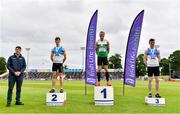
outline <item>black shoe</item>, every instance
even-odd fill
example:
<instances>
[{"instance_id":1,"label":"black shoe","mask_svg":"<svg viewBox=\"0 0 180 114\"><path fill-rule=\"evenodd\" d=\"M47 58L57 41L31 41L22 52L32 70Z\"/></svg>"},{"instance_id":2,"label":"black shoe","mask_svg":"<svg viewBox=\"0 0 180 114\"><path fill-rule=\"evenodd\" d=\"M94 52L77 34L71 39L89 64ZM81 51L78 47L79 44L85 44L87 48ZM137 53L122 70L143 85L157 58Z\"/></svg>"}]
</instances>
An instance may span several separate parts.
<instances>
[{"instance_id":1,"label":"black shoe","mask_svg":"<svg viewBox=\"0 0 180 114\"><path fill-rule=\"evenodd\" d=\"M61 87L60 92L61 93L63 93L63 89Z\"/></svg>"},{"instance_id":2,"label":"black shoe","mask_svg":"<svg viewBox=\"0 0 180 114\"><path fill-rule=\"evenodd\" d=\"M55 93L55 89L52 89L48 92L51 93Z\"/></svg>"},{"instance_id":3,"label":"black shoe","mask_svg":"<svg viewBox=\"0 0 180 114\"><path fill-rule=\"evenodd\" d=\"M6 107L10 107L11 106L9 102L8 104L7 102Z\"/></svg>"},{"instance_id":4,"label":"black shoe","mask_svg":"<svg viewBox=\"0 0 180 114\"><path fill-rule=\"evenodd\" d=\"M16 102L15 105L24 105L24 103L20 102Z\"/></svg>"},{"instance_id":5,"label":"black shoe","mask_svg":"<svg viewBox=\"0 0 180 114\"><path fill-rule=\"evenodd\" d=\"M155 96L157 98L161 98L161 97L158 92Z\"/></svg>"},{"instance_id":6,"label":"black shoe","mask_svg":"<svg viewBox=\"0 0 180 114\"><path fill-rule=\"evenodd\" d=\"M152 98L152 93L149 93L148 97L151 98Z\"/></svg>"}]
</instances>

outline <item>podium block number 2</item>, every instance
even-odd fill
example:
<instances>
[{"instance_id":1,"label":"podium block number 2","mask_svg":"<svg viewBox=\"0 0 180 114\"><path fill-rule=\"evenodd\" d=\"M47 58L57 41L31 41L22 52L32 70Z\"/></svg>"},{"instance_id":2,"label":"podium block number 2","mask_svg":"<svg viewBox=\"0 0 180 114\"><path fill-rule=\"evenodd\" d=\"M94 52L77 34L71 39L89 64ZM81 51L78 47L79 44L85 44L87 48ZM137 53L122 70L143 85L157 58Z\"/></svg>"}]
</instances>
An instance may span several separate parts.
<instances>
[{"instance_id":1,"label":"podium block number 2","mask_svg":"<svg viewBox=\"0 0 180 114\"><path fill-rule=\"evenodd\" d=\"M56 94L52 94L52 100L50 101L57 101L57 95Z\"/></svg>"},{"instance_id":2,"label":"podium block number 2","mask_svg":"<svg viewBox=\"0 0 180 114\"><path fill-rule=\"evenodd\" d=\"M107 98L107 91L105 87L101 92L104 96L104 98Z\"/></svg>"}]
</instances>

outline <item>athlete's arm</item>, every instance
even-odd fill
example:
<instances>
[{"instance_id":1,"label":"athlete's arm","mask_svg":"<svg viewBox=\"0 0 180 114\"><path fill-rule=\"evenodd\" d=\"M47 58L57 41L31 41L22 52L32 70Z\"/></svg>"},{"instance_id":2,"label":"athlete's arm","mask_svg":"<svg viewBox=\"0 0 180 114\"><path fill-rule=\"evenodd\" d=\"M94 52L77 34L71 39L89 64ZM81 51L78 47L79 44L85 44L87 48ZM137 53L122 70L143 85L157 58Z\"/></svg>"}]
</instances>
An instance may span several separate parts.
<instances>
[{"instance_id":1,"label":"athlete's arm","mask_svg":"<svg viewBox=\"0 0 180 114\"><path fill-rule=\"evenodd\" d=\"M158 61L159 63L161 59L160 55L160 51L158 49Z\"/></svg>"},{"instance_id":2,"label":"athlete's arm","mask_svg":"<svg viewBox=\"0 0 180 114\"><path fill-rule=\"evenodd\" d=\"M98 52L98 43L96 41L96 55Z\"/></svg>"},{"instance_id":3,"label":"athlete's arm","mask_svg":"<svg viewBox=\"0 0 180 114\"><path fill-rule=\"evenodd\" d=\"M144 63L147 64L147 49L144 54Z\"/></svg>"},{"instance_id":4,"label":"athlete's arm","mask_svg":"<svg viewBox=\"0 0 180 114\"><path fill-rule=\"evenodd\" d=\"M67 57L66 51L64 49L64 56L63 63L66 61Z\"/></svg>"},{"instance_id":5,"label":"athlete's arm","mask_svg":"<svg viewBox=\"0 0 180 114\"><path fill-rule=\"evenodd\" d=\"M7 64L7 68L11 73L15 74L15 71L12 66L12 58L10 57L9 56Z\"/></svg>"},{"instance_id":6,"label":"athlete's arm","mask_svg":"<svg viewBox=\"0 0 180 114\"><path fill-rule=\"evenodd\" d=\"M108 54L110 51L110 44L108 40L107 45Z\"/></svg>"},{"instance_id":7,"label":"athlete's arm","mask_svg":"<svg viewBox=\"0 0 180 114\"><path fill-rule=\"evenodd\" d=\"M51 51L50 58L53 63L53 53L51 49Z\"/></svg>"}]
</instances>

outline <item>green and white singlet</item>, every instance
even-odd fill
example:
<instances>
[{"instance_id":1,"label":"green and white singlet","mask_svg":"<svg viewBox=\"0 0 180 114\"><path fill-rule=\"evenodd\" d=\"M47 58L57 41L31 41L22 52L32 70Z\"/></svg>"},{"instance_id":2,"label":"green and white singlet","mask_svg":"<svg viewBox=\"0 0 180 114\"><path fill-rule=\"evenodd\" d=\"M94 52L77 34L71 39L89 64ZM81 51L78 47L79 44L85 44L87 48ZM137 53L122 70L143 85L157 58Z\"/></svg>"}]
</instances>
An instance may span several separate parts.
<instances>
[{"instance_id":1,"label":"green and white singlet","mask_svg":"<svg viewBox=\"0 0 180 114\"><path fill-rule=\"evenodd\" d=\"M98 57L107 57L108 55L108 41L104 39L103 41L99 40L98 39L97 44L98 48L97 46L98 50L97 48L97 53Z\"/></svg>"}]
</instances>

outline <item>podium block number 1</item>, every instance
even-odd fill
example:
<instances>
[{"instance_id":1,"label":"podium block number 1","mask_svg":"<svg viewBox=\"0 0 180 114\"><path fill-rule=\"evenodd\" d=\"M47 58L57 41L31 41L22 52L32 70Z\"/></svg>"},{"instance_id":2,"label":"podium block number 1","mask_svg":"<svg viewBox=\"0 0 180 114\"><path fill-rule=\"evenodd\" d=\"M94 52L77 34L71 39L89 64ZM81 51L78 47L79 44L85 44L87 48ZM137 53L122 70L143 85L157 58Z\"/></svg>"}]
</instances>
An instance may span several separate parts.
<instances>
[{"instance_id":1,"label":"podium block number 1","mask_svg":"<svg viewBox=\"0 0 180 114\"><path fill-rule=\"evenodd\" d=\"M95 86L94 89L94 97L95 105L114 105L114 95L112 86Z\"/></svg>"},{"instance_id":2,"label":"podium block number 1","mask_svg":"<svg viewBox=\"0 0 180 114\"><path fill-rule=\"evenodd\" d=\"M50 101L57 101L57 95L56 94L52 94L52 100Z\"/></svg>"},{"instance_id":3,"label":"podium block number 1","mask_svg":"<svg viewBox=\"0 0 180 114\"><path fill-rule=\"evenodd\" d=\"M101 92L104 96L104 98L107 98L107 91L105 87Z\"/></svg>"}]
</instances>

